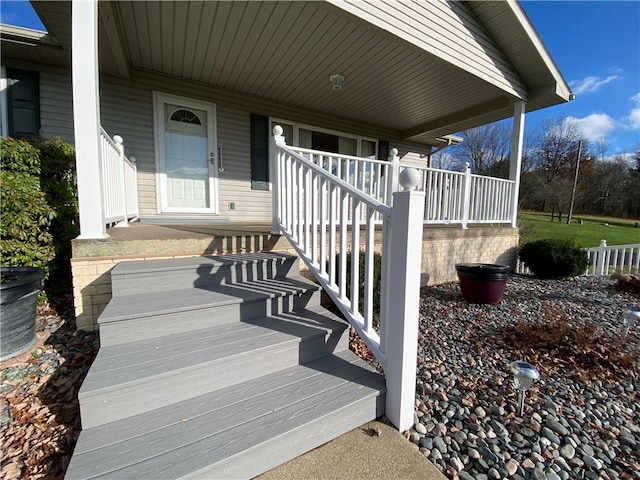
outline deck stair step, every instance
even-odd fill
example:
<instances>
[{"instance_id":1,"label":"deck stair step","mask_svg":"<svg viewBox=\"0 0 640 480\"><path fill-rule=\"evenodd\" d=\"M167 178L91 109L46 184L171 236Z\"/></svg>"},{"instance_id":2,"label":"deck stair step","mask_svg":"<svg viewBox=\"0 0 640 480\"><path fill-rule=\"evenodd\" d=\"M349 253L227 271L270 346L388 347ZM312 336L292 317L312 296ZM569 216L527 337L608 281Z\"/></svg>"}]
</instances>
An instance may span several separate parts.
<instances>
[{"instance_id":1,"label":"deck stair step","mask_svg":"<svg viewBox=\"0 0 640 480\"><path fill-rule=\"evenodd\" d=\"M146 409L160 407L226 386L331 354L336 349L343 350L349 347L345 323L321 307L307 309L213 327L101 348L79 392L83 427L90 427L140 413Z\"/></svg>"},{"instance_id":2,"label":"deck stair step","mask_svg":"<svg viewBox=\"0 0 640 480\"><path fill-rule=\"evenodd\" d=\"M251 254L121 263L112 271L113 298L99 319L101 348L78 394L83 428L67 473L67 478L251 478L384 414L385 379L348 350L348 329L344 321L321 306L318 286L300 276L297 257L285 254Z\"/></svg>"},{"instance_id":3,"label":"deck stair step","mask_svg":"<svg viewBox=\"0 0 640 480\"><path fill-rule=\"evenodd\" d=\"M205 289L212 286L296 276L299 276L299 259L292 255L273 253L252 253L215 256L203 256L178 259L163 259L140 262L122 262L111 271L112 283L112 295L116 297L159 292L167 292L189 288Z\"/></svg>"},{"instance_id":4,"label":"deck stair step","mask_svg":"<svg viewBox=\"0 0 640 480\"><path fill-rule=\"evenodd\" d=\"M68 480L90 478L111 479L140 478L250 478L289 460L381 415L384 403L384 382L381 376L349 351L333 355L181 402L109 424L87 429L82 432L66 477Z\"/></svg>"}]
</instances>

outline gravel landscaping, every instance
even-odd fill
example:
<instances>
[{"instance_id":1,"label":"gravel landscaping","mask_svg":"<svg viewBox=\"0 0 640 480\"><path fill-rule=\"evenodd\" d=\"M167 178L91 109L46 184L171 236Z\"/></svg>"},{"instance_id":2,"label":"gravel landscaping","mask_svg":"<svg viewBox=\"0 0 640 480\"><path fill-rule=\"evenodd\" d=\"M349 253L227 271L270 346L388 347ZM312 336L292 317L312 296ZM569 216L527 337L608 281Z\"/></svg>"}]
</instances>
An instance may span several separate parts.
<instances>
[{"instance_id":1,"label":"gravel landscaping","mask_svg":"<svg viewBox=\"0 0 640 480\"><path fill-rule=\"evenodd\" d=\"M416 426L405 435L450 479L640 479L640 359L640 325L623 338L622 312L629 307L640 308L638 292L617 290L610 278L582 277L547 282L516 274L509 279L506 295L499 305L471 305L463 299L456 282L423 289L417 371ZM62 478L79 432L77 391L97 351L98 339L94 333L76 332L71 309L38 309L38 344L34 350L0 364L1 479ZM517 414L517 396L509 366L515 360L529 361L539 369L542 377L528 392L523 418ZM354 339L352 348L366 358L365 347Z\"/></svg>"},{"instance_id":2,"label":"gravel landscaping","mask_svg":"<svg viewBox=\"0 0 640 480\"><path fill-rule=\"evenodd\" d=\"M606 277L578 277L564 280L544 281L525 276L514 275L510 278L504 299L497 305L471 305L462 298L457 283L425 288L421 300L421 318L418 359L415 428L405 434L448 478L473 479L640 479L640 361L640 326L636 326L625 339L622 334L623 311L630 307L640 308L638 293L614 289L614 281ZM520 418L510 365L515 360L529 361L539 369L541 377L527 393L524 415Z\"/></svg>"},{"instance_id":3,"label":"gravel landscaping","mask_svg":"<svg viewBox=\"0 0 640 480\"><path fill-rule=\"evenodd\" d=\"M77 397L78 390L97 352L98 344L97 334L75 330L73 311L67 304L53 308L46 306L38 307L36 334L38 344L28 352L0 363L0 429L1 433L0 456L2 460L0 478L5 480L20 479L62 479L80 432L80 421Z\"/></svg>"}]
</instances>

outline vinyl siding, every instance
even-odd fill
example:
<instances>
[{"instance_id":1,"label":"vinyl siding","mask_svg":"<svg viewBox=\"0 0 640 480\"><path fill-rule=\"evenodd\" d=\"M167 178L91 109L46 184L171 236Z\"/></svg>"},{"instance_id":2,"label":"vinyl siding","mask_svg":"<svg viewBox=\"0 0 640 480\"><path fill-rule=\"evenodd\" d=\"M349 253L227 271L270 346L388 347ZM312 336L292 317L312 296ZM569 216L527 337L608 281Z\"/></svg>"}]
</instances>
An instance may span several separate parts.
<instances>
[{"instance_id":1,"label":"vinyl siding","mask_svg":"<svg viewBox=\"0 0 640 480\"><path fill-rule=\"evenodd\" d=\"M345 1L329 0L333 5L410 43L457 67L501 88L505 91L521 98L526 98L527 92L526 87L506 58L463 1L417 1L399 0L391 2L349 0Z\"/></svg>"},{"instance_id":2,"label":"vinyl siding","mask_svg":"<svg viewBox=\"0 0 640 480\"><path fill-rule=\"evenodd\" d=\"M104 76L100 78L101 102L101 124L110 136L119 135L124 139L125 155L136 158L138 173L139 212L143 216L158 214L156 196L156 173L153 117L153 90L217 104L217 141L223 144L224 172L219 173L218 184L219 216L235 221L269 222L271 218L271 191L251 190L250 143L250 114L255 113L300 122L317 127L374 138L388 140L391 148L398 148L402 164L426 166L429 148L397 139L397 132L368 125L361 125L342 118L331 117L314 112L309 112L291 105L283 104L172 77L138 71L133 81ZM42 134L47 137L59 136L70 143L74 143L71 79L62 73L45 71L40 73L41 111ZM233 211L229 208L231 203L235 203Z\"/></svg>"},{"instance_id":3,"label":"vinyl siding","mask_svg":"<svg viewBox=\"0 0 640 480\"><path fill-rule=\"evenodd\" d=\"M49 138L54 137L59 137L70 143L74 143L74 130L71 81L70 77L61 74L46 72L40 72L40 109L41 131L42 136Z\"/></svg>"},{"instance_id":4,"label":"vinyl siding","mask_svg":"<svg viewBox=\"0 0 640 480\"><path fill-rule=\"evenodd\" d=\"M119 135L123 138L123 143L127 157L135 156L138 175L138 187L139 211L141 215L156 214L156 176L153 124L153 105L152 92L136 84L107 77L101 77L101 122L104 129L110 136Z\"/></svg>"},{"instance_id":5,"label":"vinyl siding","mask_svg":"<svg viewBox=\"0 0 640 480\"><path fill-rule=\"evenodd\" d=\"M271 221L271 193L267 191L252 190L250 172L250 113L257 113L339 131L388 140L391 148L399 148L402 163L425 166L429 148L402 141L396 140L397 133L379 128L356 124L345 119L337 119L284 104L173 77L135 70L133 81L117 80L103 81L101 86L103 102L102 109L103 125L110 134L119 134L123 137L127 154L136 156L138 162L141 216L157 214L155 195L155 171L153 135L153 113L152 92L155 91L187 97L216 104L217 116L217 141L223 144L224 172L220 173L218 179L219 215L234 221L246 221L267 222ZM230 203L235 203L235 209L229 209ZM116 104L121 112L113 109ZM118 127L124 124L125 130Z\"/></svg>"}]
</instances>

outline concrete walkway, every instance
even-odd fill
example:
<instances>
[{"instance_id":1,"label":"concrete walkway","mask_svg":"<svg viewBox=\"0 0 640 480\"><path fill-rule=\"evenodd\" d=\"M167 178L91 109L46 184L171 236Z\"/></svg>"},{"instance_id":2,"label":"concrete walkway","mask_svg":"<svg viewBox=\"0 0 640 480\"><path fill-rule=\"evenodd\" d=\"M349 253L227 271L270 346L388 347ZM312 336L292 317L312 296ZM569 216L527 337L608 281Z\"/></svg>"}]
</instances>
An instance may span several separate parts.
<instances>
[{"instance_id":1,"label":"concrete walkway","mask_svg":"<svg viewBox=\"0 0 640 480\"><path fill-rule=\"evenodd\" d=\"M375 420L345 434L338 438L259 476L254 480L335 480L339 479L368 480L447 480L419 451L393 427ZM376 428L380 430L379 437L373 433Z\"/></svg>"}]
</instances>

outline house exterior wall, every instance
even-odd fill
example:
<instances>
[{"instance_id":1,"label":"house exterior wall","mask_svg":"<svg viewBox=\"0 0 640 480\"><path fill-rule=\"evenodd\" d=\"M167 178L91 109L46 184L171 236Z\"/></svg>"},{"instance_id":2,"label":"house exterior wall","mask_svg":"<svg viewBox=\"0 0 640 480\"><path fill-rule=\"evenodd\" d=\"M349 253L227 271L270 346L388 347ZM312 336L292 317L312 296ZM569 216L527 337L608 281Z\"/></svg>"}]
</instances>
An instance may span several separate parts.
<instances>
[{"instance_id":1,"label":"house exterior wall","mask_svg":"<svg viewBox=\"0 0 640 480\"><path fill-rule=\"evenodd\" d=\"M395 139L396 132L386 131L370 125L364 125L311 112L295 107L168 76L136 71L130 81L103 75L100 80L100 103L101 124L110 136L119 135L124 139L125 154L136 158L138 173L138 191L139 211L141 216L158 215L153 114L153 92L157 91L217 104L217 141L223 144L224 172L219 174L218 181L219 216L234 222L266 222L271 220L271 192L251 189L250 126L250 114L255 113L300 122L316 127L390 141L390 148L398 148L402 164L426 167L429 153L429 147ZM66 70L59 68L20 64L20 67L40 71L41 132L44 137L59 137L73 144L73 115L71 78Z\"/></svg>"},{"instance_id":2,"label":"house exterior wall","mask_svg":"<svg viewBox=\"0 0 640 480\"><path fill-rule=\"evenodd\" d=\"M198 239L189 238L169 240L149 240L145 243L135 242L115 242L111 244L101 241L73 240L73 257L71 263L73 279L73 291L77 328L87 330L97 330L97 319L111 298L111 269L120 262L128 261L191 257L206 254L219 254L242 253L257 251L277 251L295 254L294 250L284 237L269 234L253 235L239 235L223 238L213 237ZM455 263L494 263L515 266L517 244L519 239L518 230L510 228L476 227L465 230L454 227L433 228L427 227L423 231L422 266L422 286L435 285L458 280L455 268ZM381 251L381 231L377 230L374 250ZM302 275L312 277L300 259ZM347 248L352 249L349 242Z\"/></svg>"}]
</instances>

